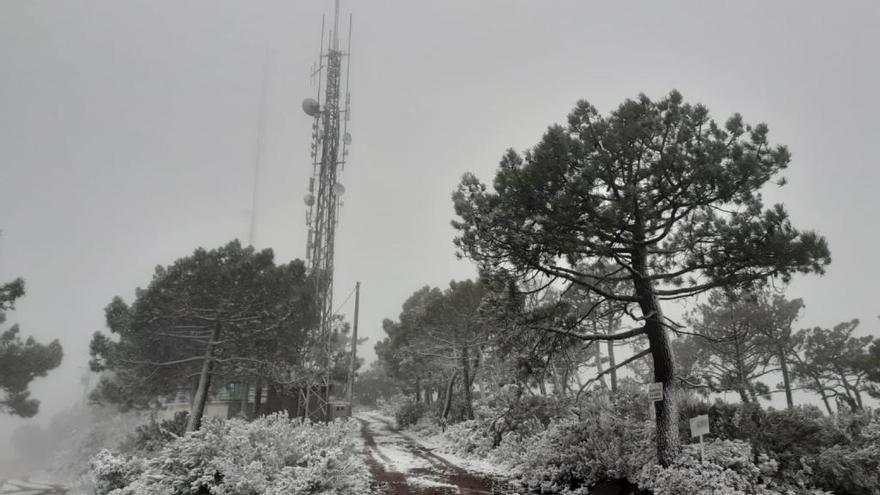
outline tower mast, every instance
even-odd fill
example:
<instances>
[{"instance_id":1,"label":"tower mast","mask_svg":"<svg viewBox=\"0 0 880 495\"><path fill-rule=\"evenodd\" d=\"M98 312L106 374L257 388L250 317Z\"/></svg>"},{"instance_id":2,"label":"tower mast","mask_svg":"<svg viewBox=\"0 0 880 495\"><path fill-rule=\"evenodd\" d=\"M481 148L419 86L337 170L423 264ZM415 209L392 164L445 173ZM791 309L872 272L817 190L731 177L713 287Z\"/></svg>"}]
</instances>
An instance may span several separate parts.
<instances>
[{"instance_id":1,"label":"tower mast","mask_svg":"<svg viewBox=\"0 0 880 495\"><path fill-rule=\"evenodd\" d=\"M306 257L314 283L314 291L317 320L313 334L313 354L309 362L313 377L308 381L304 416L329 417L328 399L330 386L331 349L333 308L333 289L335 237L341 203L340 198L345 188L338 182L339 174L344 168L350 136L347 131L349 116L348 67L346 63L346 88L342 91L343 58L347 59L350 51L351 16L349 22L348 51L344 52L339 49L339 0L336 0L332 27L326 52L323 51L323 26L322 31L322 51L316 73L318 82L318 100L309 98L303 101L303 110L313 118L311 152L313 171L305 201L308 208L306 218L308 230ZM319 387L318 401L320 406L318 411L311 412L309 397L313 384Z\"/></svg>"}]
</instances>

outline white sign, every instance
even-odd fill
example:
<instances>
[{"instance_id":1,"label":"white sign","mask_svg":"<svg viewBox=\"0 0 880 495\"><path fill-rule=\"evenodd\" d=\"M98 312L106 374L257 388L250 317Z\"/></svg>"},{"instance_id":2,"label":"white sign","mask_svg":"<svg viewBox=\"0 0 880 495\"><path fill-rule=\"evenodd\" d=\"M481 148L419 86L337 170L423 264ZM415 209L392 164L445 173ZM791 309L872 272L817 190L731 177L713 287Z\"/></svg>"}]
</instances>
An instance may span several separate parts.
<instances>
[{"instance_id":1,"label":"white sign","mask_svg":"<svg viewBox=\"0 0 880 495\"><path fill-rule=\"evenodd\" d=\"M649 400L654 401L654 402L663 400L663 382L655 382L650 384L649 385L649 389L648 393L649 397Z\"/></svg>"},{"instance_id":2,"label":"white sign","mask_svg":"<svg viewBox=\"0 0 880 495\"><path fill-rule=\"evenodd\" d=\"M690 419L690 428L692 437L700 437L703 435L709 434L709 417L706 415L700 415Z\"/></svg>"}]
</instances>

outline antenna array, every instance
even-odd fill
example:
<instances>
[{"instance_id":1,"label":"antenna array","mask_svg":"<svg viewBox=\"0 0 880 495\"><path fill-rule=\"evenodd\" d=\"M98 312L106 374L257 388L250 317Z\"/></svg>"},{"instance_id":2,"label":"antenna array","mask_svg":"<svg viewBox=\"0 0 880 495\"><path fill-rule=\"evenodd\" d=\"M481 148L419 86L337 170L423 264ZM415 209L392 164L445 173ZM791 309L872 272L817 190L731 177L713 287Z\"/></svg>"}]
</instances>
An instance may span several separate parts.
<instances>
[{"instance_id":1,"label":"antenna array","mask_svg":"<svg viewBox=\"0 0 880 495\"><path fill-rule=\"evenodd\" d=\"M332 364L330 344L333 336L333 286L335 239L344 188L339 181L340 172L344 170L351 138L348 129L350 114L350 95L348 85L348 76L351 33L351 16L349 16L348 47L344 52L339 49L339 0L336 0L333 23L326 52L324 48L325 27L322 20L321 48L318 65L311 75L318 81L317 99L307 98L302 105L304 112L313 118L311 153L313 172L304 201L307 207L306 220L308 230L306 256L314 282L315 303L318 316L314 333L314 345L310 362L311 376L305 391L305 416L329 417L328 397L331 386L330 368ZM319 387L317 411L311 412L313 383ZM345 88L343 93L342 84L343 72L345 76ZM346 63L343 71L343 59Z\"/></svg>"}]
</instances>

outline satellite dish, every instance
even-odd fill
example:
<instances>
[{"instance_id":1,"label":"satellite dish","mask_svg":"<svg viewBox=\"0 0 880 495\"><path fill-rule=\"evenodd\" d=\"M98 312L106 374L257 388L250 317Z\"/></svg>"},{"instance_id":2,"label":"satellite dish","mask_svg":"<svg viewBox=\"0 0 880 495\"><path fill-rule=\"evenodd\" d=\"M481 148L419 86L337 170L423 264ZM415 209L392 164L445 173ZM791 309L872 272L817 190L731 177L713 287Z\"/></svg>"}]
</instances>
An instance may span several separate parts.
<instances>
[{"instance_id":1,"label":"satellite dish","mask_svg":"<svg viewBox=\"0 0 880 495\"><path fill-rule=\"evenodd\" d=\"M307 193L304 197L304 203L308 206L312 206L315 202L315 198L313 194L311 193Z\"/></svg>"},{"instance_id":2,"label":"satellite dish","mask_svg":"<svg viewBox=\"0 0 880 495\"><path fill-rule=\"evenodd\" d=\"M320 112L320 108L319 104L315 99L311 98L305 98L302 103L302 108L304 112L308 115L313 117L317 116Z\"/></svg>"},{"instance_id":3,"label":"satellite dish","mask_svg":"<svg viewBox=\"0 0 880 495\"><path fill-rule=\"evenodd\" d=\"M342 196L345 192L345 190L344 186L340 183L336 183L333 187L333 191L336 196Z\"/></svg>"},{"instance_id":4,"label":"satellite dish","mask_svg":"<svg viewBox=\"0 0 880 495\"><path fill-rule=\"evenodd\" d=\"M350 145L352 141L352 137L350 133L346 132L343 137L343 140L344 144L349 145Z\"/></svg>"}]
</instances>

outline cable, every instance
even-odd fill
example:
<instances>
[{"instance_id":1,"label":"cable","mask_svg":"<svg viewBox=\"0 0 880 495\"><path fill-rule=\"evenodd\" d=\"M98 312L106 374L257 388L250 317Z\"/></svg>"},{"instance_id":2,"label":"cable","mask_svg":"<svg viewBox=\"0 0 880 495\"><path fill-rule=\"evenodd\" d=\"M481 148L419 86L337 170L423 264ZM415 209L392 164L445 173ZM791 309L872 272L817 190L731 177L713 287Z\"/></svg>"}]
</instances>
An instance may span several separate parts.
<instances>
[{"instance_id":1,"label":"cable","mask_svg":"<svg viewBox=\"0 0 880 495\"><path fill-rule=\"evenodd\" d=\"M351 290L351 291L346 298L333 313L334 314L338 313L338 312L341 308L345 306L345 305L350 299L352 295L353 295L357 288L357 286L355 286L355 288Z\"/></svg>"}]
</instances>

